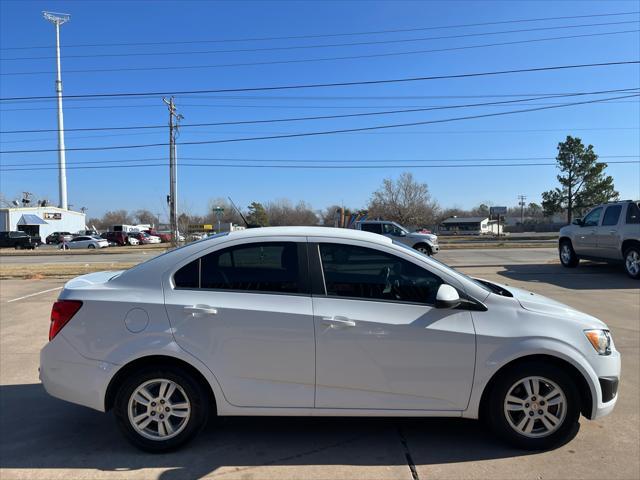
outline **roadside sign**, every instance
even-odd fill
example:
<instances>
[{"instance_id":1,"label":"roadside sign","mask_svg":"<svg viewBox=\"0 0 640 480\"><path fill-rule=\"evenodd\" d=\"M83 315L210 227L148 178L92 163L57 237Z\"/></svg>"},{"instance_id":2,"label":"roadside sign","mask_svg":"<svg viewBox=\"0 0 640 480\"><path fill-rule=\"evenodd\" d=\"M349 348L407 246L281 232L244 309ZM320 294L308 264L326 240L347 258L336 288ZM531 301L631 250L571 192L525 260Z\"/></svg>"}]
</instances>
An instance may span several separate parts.
<instances>
[{"instance_id":1,"label":"roadside sign","mask_svg":"<svg viewBox=\"0 0 640 480\"><path fill-rule=\"evenodd\" d=\"M494 207L490 207L490 214L491 216L498 215L503 215L507 213L507 207L505 206L492 206Z\"/></svg>"}]
</instances>

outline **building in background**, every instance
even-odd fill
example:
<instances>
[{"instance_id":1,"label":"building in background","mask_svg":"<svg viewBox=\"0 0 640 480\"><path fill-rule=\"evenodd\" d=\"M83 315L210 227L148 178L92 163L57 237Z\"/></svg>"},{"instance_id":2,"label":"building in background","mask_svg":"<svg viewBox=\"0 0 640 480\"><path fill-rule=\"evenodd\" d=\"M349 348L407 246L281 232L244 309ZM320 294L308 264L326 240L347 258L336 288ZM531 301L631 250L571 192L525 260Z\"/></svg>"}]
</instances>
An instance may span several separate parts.
<instances>
[{"instance_id":1,"label":"building in background","mask_svg":"<svg viewBox=\"0 0 640 480\"><path fill-rule=\"evenodd\" d=\"M491 220L487 217L458 217L454 216L445 220L440 224L438 232L441 235L480 235L487 234L498 235L503 235L503 226L498 224L497 220Z\"/></svg>"},{"instance_id":2,"label":"building in background","mask_svg":"<svg viewBox=\"0 0 640 480\"><path fill-rule=\"evenodd\" d=\"M0 231L22 231L32 236L37 235L41 237L42 241L50 234L54 232L68 232L73 233L87 229L86 224L86 217L84 213L73 211L51 206L39 206L31 207L0 208Z\"/></svg>"}]
</instances>

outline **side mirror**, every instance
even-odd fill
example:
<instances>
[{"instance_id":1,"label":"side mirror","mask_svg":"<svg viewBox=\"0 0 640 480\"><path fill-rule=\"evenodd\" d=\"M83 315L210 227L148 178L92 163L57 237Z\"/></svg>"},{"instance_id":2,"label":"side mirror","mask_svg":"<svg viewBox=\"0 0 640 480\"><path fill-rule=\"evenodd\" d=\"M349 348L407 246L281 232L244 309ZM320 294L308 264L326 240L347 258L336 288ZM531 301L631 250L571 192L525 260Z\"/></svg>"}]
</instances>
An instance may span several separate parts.
<instances>
[{"instance_id":1,"label":"side mirror","mask_svg":"<svg viewBox=\"0 0 640 480\"><path fill-rule=\"evenodd\" d=\"M436 296L436 308L454 308L458 306L461 302L459 295L457 290L451 286L446 284L442 284L438 289Z\"/></svg>"},{"instance_id":2,"label":"side mirror","mask_svg":"<svg viewBox=\"0 0 640 480\"><path fill-rule=\"evenodd\" d=\"M406 236L406 232L405 232L401 230L397 232L397 235L401 237L405 237Z\"/></svg>"},{"instance_id":3,"label":"side mirror","mask_svg":"<svg viewBox=\"0 0 640 480\"><path fill-rule=\"evenodd\" d=\"M584 222L583 219L579 218L577 218L571 223L575 224L573 225L584 226Z\"/></svg>"}]
</instances>

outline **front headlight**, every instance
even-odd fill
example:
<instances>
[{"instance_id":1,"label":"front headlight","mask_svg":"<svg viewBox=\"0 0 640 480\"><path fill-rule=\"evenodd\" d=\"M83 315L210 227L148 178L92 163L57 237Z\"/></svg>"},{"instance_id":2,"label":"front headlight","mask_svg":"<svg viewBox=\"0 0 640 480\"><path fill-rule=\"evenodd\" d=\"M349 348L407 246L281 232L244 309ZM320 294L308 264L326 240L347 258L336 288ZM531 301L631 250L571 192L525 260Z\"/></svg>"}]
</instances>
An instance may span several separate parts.
<instances>
[{"instance_id":1,"label":"front headlight","mask_svg":"<svg viewBox=\"0 0 640 480\"><path fill-rule=\"evenodd\" d=\"M611 355L611 337L608 330L593 329L595 330L585 330L584 332L587 338L599 355Z\"/></svg>"}]
</instances>

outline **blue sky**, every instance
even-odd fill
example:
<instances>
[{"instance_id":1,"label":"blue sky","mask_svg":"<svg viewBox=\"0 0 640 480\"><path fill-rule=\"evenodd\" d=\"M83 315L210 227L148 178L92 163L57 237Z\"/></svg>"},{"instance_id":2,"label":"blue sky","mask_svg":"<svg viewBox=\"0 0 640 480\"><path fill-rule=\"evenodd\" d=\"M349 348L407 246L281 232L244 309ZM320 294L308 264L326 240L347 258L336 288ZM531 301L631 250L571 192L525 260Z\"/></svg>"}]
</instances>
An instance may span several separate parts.
<instances>
[{"instance_id":1,"label":"blue sky","mask_svg":"<svg viewBox=\"0 0 640 480\"><path fill-rule=\"evenodd\" d=\"M438 52L382 56L356 59L171 70L76 72L72 70L232 64L386 54L638 29L638 15L556 20L402 32L296 39L157 45L130 44L169 41L179 42L335 34L433 27L498 21L638 11L638 2L488 1L407 2L397 1L257 2L157 1L0 1L0 97L54 95L54 73L12 76L13 72L54 71L54 28L41 18L41 10L69 12L73 20L61 28L64 94L209 89L370 80L639 59L640 38L637 32ZM516 205L518 193L539 202L541 192L556 186L554 166L434 168L403 168L397 165L439 165L457 162L420 162L416 160L555 157L557 143L570 133L593 145L601 156L625 156L603 160L638 160L640 146L638 98L520 114L352 134L178 147L179 163L217 163L185 158L222 158L218 163L273 164L270 160L352 160L368 165L375 160L391 160L384 169L205 168L184 166L179 169L180 208L202 215L211 198L230 196L240 205L283 198L310 203L317 210L339 202L354 208L365 207L370 195L386 177L396 177L406 169L428 185L433 196L443 207L472 207L480 203ZM432 81L306 90L177 96L176 102L186 124L357 113L517 99L490 95L529 95L639 88L640 76L638 65ZM91 217L119 208L166 212L165 197L168 192L168 167L68 169L69 204L86 207ZM267 124L183 128L179 141L215 140L415 122L528 108L518 104L353 118ZM161 97L65 101L65 127L70 128L166 124L167 112ZM1 154L0 191L10 200L27 190L57 203L57 153ZM54 100L26 103L1 102L1 130L57 128ZM166 129L66 133L68 148L167 142ZM140 149L67 152L68 166L102 165L92 162L160 158L148 164L166 163L167 146ZM55 133L1 134L1 150L56 149ZM608 170L623 198L640 198L640 168L637 164L610 164ZM382 41L415 41L300 49L193 54L197 51L241 50ZM551 27L563 28L438 40L421 38ZM530 106L583 100L570 98L532 101ZM12 165L47 164L30 171L7 171ZM51 46L38 49L12 49L12 47ZM78 47L106 43L122 45Z\"/></svg>"}]
</instances>

